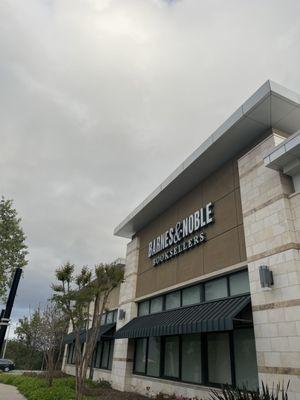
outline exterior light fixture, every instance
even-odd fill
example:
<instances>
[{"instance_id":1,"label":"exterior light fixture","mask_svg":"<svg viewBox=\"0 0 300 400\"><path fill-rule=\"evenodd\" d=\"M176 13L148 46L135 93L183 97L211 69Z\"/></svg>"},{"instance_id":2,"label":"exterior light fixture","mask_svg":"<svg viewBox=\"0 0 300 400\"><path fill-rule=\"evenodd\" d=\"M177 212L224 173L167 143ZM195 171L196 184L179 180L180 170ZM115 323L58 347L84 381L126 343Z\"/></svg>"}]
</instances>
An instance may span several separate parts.
<instances>
[{"instance_id":1,"label":"exterior light fixture","mask_svg":"<svg viewBox=\"0 0 300 400\"><path fill-rule=\"evenodd\" d=\"M265 265L261 265L260 267L259 265L259 271L260 281L261 287L265 290L269 290L273 289L270 287L274 285L273 275L273 273L274 272L270 271L269 267Z\"/></svg>"}]
</instances>

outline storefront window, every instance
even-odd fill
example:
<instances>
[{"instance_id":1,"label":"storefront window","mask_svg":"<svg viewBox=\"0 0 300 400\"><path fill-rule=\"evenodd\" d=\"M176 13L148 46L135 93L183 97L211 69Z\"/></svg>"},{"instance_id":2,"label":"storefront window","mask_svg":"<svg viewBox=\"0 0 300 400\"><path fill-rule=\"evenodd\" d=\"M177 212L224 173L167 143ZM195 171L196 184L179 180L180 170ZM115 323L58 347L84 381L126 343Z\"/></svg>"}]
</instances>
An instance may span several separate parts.
<instances>
[{"instance_id":1,"label":"storefront window","mask_svg":"<svg viewBox=\"0 0 300 400\"><path fill-rule=\"evenodd\" d=\"M256 390L258 386L258 378L257 365L255 343L253 328L245 328L241 329L234 330L234 351L235 359L236 381L236 385L242 389L245 385L248 390Z\"/></svg>"},{"instance_id":2,"label":"storefront window","mask_svg":"<svg viewBox=\"0 0 300 400\"><path fill-rule=\"evenodd\" d=\"M194 286L187 288L183 289L182 294L182 306L185 306L200 303L201 298L200 297L200 286Z\"/></svg>"},{"instance_id":3,"label":"storefront window","mask_svg":"<svg viewBox=\"0 0 300 400\"><path fill-rule=\"evenodd\" d=\"M190 335L183 335L182 338L182 380L185 381L195 383L201 383L202 378L201 357L201 338L200 334L192 334Z\"/></svg>"},{"instance_id":4,"label":"storefront window","mask_svg":"<svg viewBox=\"0 0 300 400\"><path fill-rule=\"evenodd\" d=\"M204 301L210 301L237 295L249 293L250 292L249 285L248 270L244 270L236 273L232 273L220 278L215 278L211 280L186 288L144 301L138 304L139 311L137 315L142 316L163 311L196 304L199 304Z\"/></svg>"},{"instance_id":5,"label":"storefront window","mask_svg":"<svg viewBox=\"0 0 300 400\"><path fill-rule=\"evenodd\" d=\"M168 377L177 378L179 377L179 337L177 336L172 336L170 337L166 337L165 342L165 348L164 369L164 375Z\"/></svg>"},{"instance_id":6,"label":"storefront window","mask_svg":"<svg viewBox=\"0 0 300 400\"><path fill-rule=\"evenodd\" d=\"M100 368L101 353L102 349L102 342L98 342L96 348L96 353L95 362L94 364L95 368Z\"/></svg>"},{"instance_id":7,"label":"storefront window","mask_svg":"<svg viewBox=\"0 0 300 400\"><path fill-rule=\"evenodd\" d=\"M150 308L150 312L153 313L161 312L163 309L163 297L161 296L162 297L157 297L152 299L151 302Z\"/></svg>"},{"instance_id":8,"label":"storefront window","mask_svg":"<svg viewBox=\"0 0 300 400\"><path fill-rule=\"evenodd\" d=\"M111 324L113 322L113 318L114 312L112 311L107 314L106 324Z\"/></svg>"},{"instance_id":9,"label":"storefront window","mask_svg":"<svg viewBox=\"0 0 300 400\"><path fill-rule=\"evenodd\" d=\"M112 368L113 357L114 347L114 341L111 341L110 344L109 360L108 361L108 369L111 370Z\"/></svg>"},{"instance_id":10,"label":"storefront window","mask_svg":"<svg viewBox=\"0 0 300 400\"><path fill-rule=\"evenodd\" d=\"M149 337L148 350L147 371L147 375L158 377L160 374L160 347L161 340L160 342L160 337Z\"/></svg>"},{"instance_id":11,"label":"storefront window","mask_svg":"<svg viewBox=\"0 0 300 400\"><path fill-rule=\"evenodd\" d=\"M210 383L217 384L231 384L231 365L230 356L229 333L212 333L207 335L208 343L207 349L208 353L208 379Z\"/></svg>"},{"instance_id":12,"label":"storefront window","mask_svg":"<svg viewBox=\"0 0 300 400\"><path fill-rule=\"evenodd\" d=\"M101 368L108 368L109 350L109 341L104 341L103 344L102 356L101 363Z\"/></svg>"},{"instance_id":13,"label":"storefront window","mask_svg":"<svg viewBox=\"0 0 300 400\"><path fill-rule=\"evenodd\" d=\"M146 352L147 344L147 340L146 338L144 339L137 339L136 344L135 363L135 372L141 373L145 373L146 372L145 367L146 369Z\"/></svg>"},{"instance_id":14,"label":"storefront window","mask_svg":"<svg viewBox=\"0 0 300 400\"><path fill-rule=\"evenodd\" d=\"M227 280L224 276L224 278L215 279L211 281L206 282L205 285L205 300L207 301L225 297L229 296L228 295L227 284Z\"/></svg>"},{"instance_id":15,"label":"storefront window","mask_svg":"<svg viewBox=\"0 0 300 400\"><path fill-rule=\"evenodd\" d=\"M245 271L241 271L241 272L230 275L229 279L230 287L230 294L231 296L241 294L248 293L250 292L249 281L248 272L246 269Z\"/></svg>"},{"instance_id":16,"label":"storefront window","mask_svg":"<svg viewBox=\"0 0 300 400\"><path fill-rule=\"evenodd\" d=\"M114 310L112 311L105 312L102 314L101 321L101 325L103 325L113 323L117 321L118 310Z\"/></svg>"},{"instance_id":17,"label":"storefront window","mask_svg":"<svg viewBox=\"0 0 300 400\"><path fill-rule=\"evenodd\" d=\"M113 313L113 322L117 322L118 310L114 310Z\"/></svg>"},{"instance_id":18,"label":"storefront window","mask_svg":"<svg viewBox=\"0 0 300 400\"><path fill-rule=\"evenodd\" d=\"M67 363L70 364L74 363L74 356L75 350L74 352L75 344L76 343L72 343L68 345L68 350Z\"/></svg>"},{"instance_id":19,"label":"storefront window","mask_svg":"<svg viewBox=\"0 0 300 400\"><path fill-rule=\"evenodd\" d=\"M140 303L139 304L139 316L141 316L148 315L149 313L149 301L145 301Z\"/></svg>"},{"instance_id":20,"label":"storefront window","mask_svg":"<svg viewBox=\"0 0 300 400\"><path fill-rule=\"evenodd\" d=\"M99 341L96 346L94 356L94 367L96 368L111 369L112 367L112 359L113 355L114 341L112 340L107 340L103 341Z\"/></svg>"},{"instance_id":21,"label":"storefront window","mask_svg":"<svg viewBox=\"0 0 300 400\"><path fill-rule=\"evenodd\" d=\"M177 308L179 308L181 304L180 303L180 291L176 291L178 292L173 292L166 295L166 310Z\"/></svg>"},{"instance_id":22,"label":"storefront window","mask_svg":"<svg viewBox=\"0 0 300 400\"><path fill-rule=\"evenodd\" d=\"M208 385L219 386L223 384L232 384L232 376L234 376L236 384L241 388L246 385L249 390L256 390L258 383L258 378L255 347L255 341L252 327L236 328L230 335L228 332L180 335L182 336L151 337L136 340L135 355L135 367L134 372L147 375L148 376L175 379L185 382ZM231 349L231 334L233 339L233 348ZM232 372L231 366L235 364L235 368ZM204 347L205 351L201 352ZM230 359L234 356L234 360Z\"/></svg>"}]
</instances>

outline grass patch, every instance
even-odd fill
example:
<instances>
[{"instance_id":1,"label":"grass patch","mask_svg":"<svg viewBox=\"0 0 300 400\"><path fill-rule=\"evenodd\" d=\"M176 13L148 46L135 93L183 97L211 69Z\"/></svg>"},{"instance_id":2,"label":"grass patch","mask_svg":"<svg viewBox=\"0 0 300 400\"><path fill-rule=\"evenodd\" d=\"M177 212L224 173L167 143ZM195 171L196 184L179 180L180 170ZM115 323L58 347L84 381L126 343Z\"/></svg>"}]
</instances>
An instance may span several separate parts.
<instances>
[{"instance_id":1,"label":"grass patch","mask_svg":"<svg viewBox=\"0 0 300 400\"><path fill-rule=\"evenodd\" d=\"M6 374L0 374L0 382L6 384L12 385L17 387L20 392L25 396L27 400L75 400L75 381L74 377L70 377L58 378L54 379L52 387L48 387L47 383L45 379L40 377L34 377L18 375ZM94 400L96 397L85 396L84 399L89 400Z\"/></svg>"}]
</instances>

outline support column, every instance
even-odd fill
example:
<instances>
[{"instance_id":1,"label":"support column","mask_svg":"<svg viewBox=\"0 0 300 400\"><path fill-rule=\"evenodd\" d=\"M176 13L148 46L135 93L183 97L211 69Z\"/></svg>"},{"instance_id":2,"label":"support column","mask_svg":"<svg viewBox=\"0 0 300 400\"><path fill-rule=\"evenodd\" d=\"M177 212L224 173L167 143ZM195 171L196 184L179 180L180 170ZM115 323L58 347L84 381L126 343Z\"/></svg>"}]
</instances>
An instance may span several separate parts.
<instances>
[{"instance_id":1,"label":"support column","mask_svg":"<svg viewBox=\"0 0 300 400\"><path fill-rule=\"evenodd\" d=\"M299 233L296 226L297 218L300 222L300 196L292 195L293 187L291 179L282 173L265 167L263 160L265 155L274 147L286 139L273 132L269 137L240 158L238 163L246 247L249 273L258 366L259 380L271 386L275 384L290 381L289 400L300 400L300 278ZM267 265L273 273L274 279L274 285L270 291L265 291L261 288L259 278L259 265Z\"/></svg>"},{"instance_id":2,"label":"support column","mask_svg":"<svg viewBox=\"0 0 300 400\"><path fill-rule=\"evenodd\" d=\"M119 310L121 309L125 311L125 319L117 321L117 331L135 317L137 316L137 307L135 301L136 286L138 266L139 246L139 242L138 238L134 238L127 246L124 283L121 284L120 291ZM127 339L117 339L115 342L112 371L112 387L121 391L129 390L131 376L133 367L134 347L132 342Z\"/></svg>"}]
</instances>

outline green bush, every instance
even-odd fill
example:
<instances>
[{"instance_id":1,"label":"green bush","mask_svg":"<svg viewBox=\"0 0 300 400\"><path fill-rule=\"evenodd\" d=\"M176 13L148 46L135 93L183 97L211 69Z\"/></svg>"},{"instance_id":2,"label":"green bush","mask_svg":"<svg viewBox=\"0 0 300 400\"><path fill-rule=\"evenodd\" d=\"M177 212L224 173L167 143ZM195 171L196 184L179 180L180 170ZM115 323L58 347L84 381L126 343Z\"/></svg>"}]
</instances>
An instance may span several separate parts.
<instances>
[{"instance_id":1,"label":"green bush","mask_svg":"<svg viewBox=\"0 0 300 400\"><path fill-rule=\"evenodd\" d=\"M9 384L17 387L20 392L25 396L27 400L71 400L75 399L75 381L74 377L70 377L59 379L54 379L52 388L48 386L46 380L39 377L31 377L18 375L8 374L0 374L0 382L5 384ZM84 397L87 399L92 400L92 397Z\"/></svg>"},{"instance_id":2,"label":"green bush","mask_svg":"<svg viewBox=\"0 0 300 400\"><path fill-rule=\"evenodd\" d=\"M96 381L90 380L92 379L87 379L86 381L86 385L91 388L96 388L111 389L112 387L110 382L104 379L100 378L100 379Z\"/></svg>"}]
</instances>

